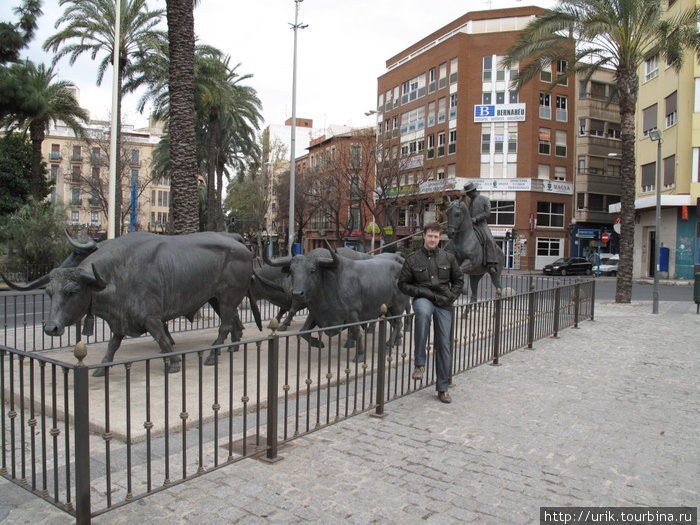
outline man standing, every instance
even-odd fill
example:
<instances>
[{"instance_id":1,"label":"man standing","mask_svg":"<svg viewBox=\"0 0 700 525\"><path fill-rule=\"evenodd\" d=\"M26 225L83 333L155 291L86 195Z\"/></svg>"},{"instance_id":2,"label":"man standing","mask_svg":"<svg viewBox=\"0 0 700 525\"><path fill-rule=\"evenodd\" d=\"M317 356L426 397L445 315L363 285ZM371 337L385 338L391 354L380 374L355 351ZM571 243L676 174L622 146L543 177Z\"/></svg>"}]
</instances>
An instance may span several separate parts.
<instances>
[{"instance_id":1,"label":"man standing","mask_svg":"<svg viewBox=\"0 0 700 525\"><path fill-rule=\"evenodd\" d=\"M425 372L426 356L426 344L432 318L435 322L434 336L435 362L437 378L436 386L439 400L444 403L451 403L451 398L448 392L449 372L451 360L450 333L453 311L452 304L460 295L463 284L463 274L453 254L439 248L441 227L436 221L425 225L423 232L424 245L421 249L411 254L406 258L399 276L398 287L405 294L413 297L413 308L415 316L414 333L415 346L414 353L415 367L411 378L421 380Z\"/></svg>"},{"instance_id":2,"label":"man standing","mask_svg":"<svg viewBox=\"0 0 700 525\"><path fill-rule=\"evenodd\" d=\"M469 198L468 206L472 219L476 235L485 252L485 263L490 273L498 273L498 263L499 259L495 243L490 230L487 220L490 215L490 199L485 196L479 195L475 183L469 182L464 187L464 192Z\"/></svg>"}]
</instances>

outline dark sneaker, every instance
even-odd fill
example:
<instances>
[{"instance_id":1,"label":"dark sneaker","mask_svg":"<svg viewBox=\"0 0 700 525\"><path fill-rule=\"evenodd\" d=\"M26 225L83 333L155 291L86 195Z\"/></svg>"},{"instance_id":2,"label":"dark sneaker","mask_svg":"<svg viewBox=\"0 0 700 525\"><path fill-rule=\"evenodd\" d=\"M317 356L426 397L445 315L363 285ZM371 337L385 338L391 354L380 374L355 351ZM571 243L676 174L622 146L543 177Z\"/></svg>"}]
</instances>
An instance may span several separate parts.
<instances>
[{"instance_id":1,"label":"dark sneaker","mask_svg":"<svg viewBox=\"0 0 700 525\"><path fill-rule=\"evenodd\" d=\"M415 380L422 380L424 375L425 367L426 366L416 366L412 374L412 378Z\"/></svg>"},{"instance_id":2,"label":"dark sneaker","mask_svg":"<svg viewBox=\"0 0 700 525\"><path fill-rule=\"evenodd\" d=\"M438 392L438 397L440 401L444 403L448 403L448 404L452 402L450 394L446 391L444 392Z\"/></svg>"}]
</instances>

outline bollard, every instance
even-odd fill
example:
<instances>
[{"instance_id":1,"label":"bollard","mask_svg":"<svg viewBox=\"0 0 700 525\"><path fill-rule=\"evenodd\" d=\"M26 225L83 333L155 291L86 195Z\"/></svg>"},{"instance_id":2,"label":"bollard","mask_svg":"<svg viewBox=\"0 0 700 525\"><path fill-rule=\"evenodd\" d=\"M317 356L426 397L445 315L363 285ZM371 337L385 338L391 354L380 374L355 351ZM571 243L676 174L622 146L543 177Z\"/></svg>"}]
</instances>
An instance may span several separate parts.
<instances>
[{"instance_id":1,"label":"bollard","mask_svg":"<svg viewBox=\"0 0 700 525\"><path fill-rule=\"evenodd\" d=\"M383 304L380 310L381 315L379 325L378 342L379 344L377 361L377 381L376 404L376 412L369 414L373 417L382 418L387 415L384 411L384 397L385 385L386 363L386 348L387 326L386 314L388 311L387 305Z\"/></svg>"},{"instance_id":2,"label":"bollard","mask_svg":"<svg viewBox=\"0 0 700 525\"><path fill-rule=\"evenodd\" d=\"M696 272L694 276L694 301L697 307L696 310L696 314L700 313L700 272Z\"/></svg>"},{"instance_id":3,"label":"bollard","mask_svg":"<svg viewBox=\"0 0 700 525\"><path fill-rule=\"evenodd\" d=\"M283 459L277 455L278 441L278 404L277 400L279 357L279 337L276 331L279 326L277 319L273 317L269 325L272 331L271 335L268 341L268 363L267 394L267 447L266 457L261 459L266 462L273 463Z\"/></svg>"},{"instance_id":4,"label":"bollard","mask_svg":"<svg viewBox=\"0 0 700 525\"><path fill-rule=\"evenodd\" d=\"M74 356L79 360L74 369L74 428L75 480L75 515L77 524L91 524L90 470L89 406L89 387L88 370L83 361L87 353L86 345L82 342L78 342L74 348Z\"/></svg>"}]
</instances>

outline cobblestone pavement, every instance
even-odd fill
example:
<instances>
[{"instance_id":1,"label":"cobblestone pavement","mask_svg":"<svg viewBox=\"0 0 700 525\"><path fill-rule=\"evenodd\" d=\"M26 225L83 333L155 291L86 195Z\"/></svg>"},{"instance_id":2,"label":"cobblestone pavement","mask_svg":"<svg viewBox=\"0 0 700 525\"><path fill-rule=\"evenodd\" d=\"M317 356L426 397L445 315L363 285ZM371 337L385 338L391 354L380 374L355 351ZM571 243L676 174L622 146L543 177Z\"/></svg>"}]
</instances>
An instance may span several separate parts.
<instances>
[{"instance_id":1,"label":"cobblestone pavement","mask_svg":"<svg viewBox=\"0 0 700 525\"><path fill-rule=\"evenodd\" d=\"M693 303L660 303L660 315L652 315L650 301L630 304L597 303L595 321L562 331L559 338L537 341L533 350L519 350L501 359L501 367L483 366L453 378L452 405L440 404L430 388L387 404L388 417L379 420L364 414L303 437L280 449L283 460L275 464L245 460L92 519L97 524L146 524L301 523L464 523L507 524L538 523L539 506L698 506L700 499L700 397L698 393L700 322ZM0 521L7 523L73 523L67 515L5 480L0 480Z\"/></svg>"}]
</instances>

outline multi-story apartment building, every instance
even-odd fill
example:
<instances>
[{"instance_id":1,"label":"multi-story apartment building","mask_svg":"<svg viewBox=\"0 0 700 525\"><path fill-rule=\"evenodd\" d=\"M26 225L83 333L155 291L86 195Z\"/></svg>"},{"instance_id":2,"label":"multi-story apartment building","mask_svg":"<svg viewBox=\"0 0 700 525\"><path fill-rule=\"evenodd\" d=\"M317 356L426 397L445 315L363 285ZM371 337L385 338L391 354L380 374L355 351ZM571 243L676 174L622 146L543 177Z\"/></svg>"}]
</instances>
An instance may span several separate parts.
<instances>
[{"instance_id":1,"label":"multi-story apartment building","mask_svg":"<svg viewBox=\"0 0 700 525\"><path fill-rule=\"evenodd\" d=\"M304 231L304 251L325 246L327 241L333 246L345 246L364 251L372 250L371 240L374 236L377 248L379 243L379 237L374 229L373 207L369 204L374 199L376 158L375 153L376 138L372 129L361 129L320 136L310 142L307 154L296 159L296 171L301 183L299 187L303 194L304 204L308 210L308 218Z\"/></svg>"},{"instance_id":2,"label":"multi-story apartment building","mask_svg":"<svg viewBox=\"0 0 700 525\"><path fill-rule=\"evenodd\" d=\"M653 276L658 266L663 277L692 279L695 271L700 268L700 212L698 202L700 195L700 66L690 53L679 73L667 65L664 54L649 57L641 66L639 72L640 85L637 109L636 136L637 140L636 159L636 216L633 275L637 277ZM657 160L660 153L661 159L661 232L656 231ZM667 0L668 15L673 16L690 7L695 7L695 0ZM660 261L655 260L656 243L660 239L661 250ZM653 141L654 131L660 131L660 141Z\"/></svg>"},{"instance_id":3,"label":"multi-story apartment building","mask_svg":"<svg viewBox=\"0 0 700 525\"><path fill-rule=\"evenodd\" d=\"M49 198L52 202L60 201L69 207L69 224L76 229L84 229L92 236L96 238L106 233L107 192L109 167L109 138L110 122L89 121L86 126L88 139L78 138L71 129L60 122L51 125L42 144L42 154L48 165L48 176L56 183ZM162 127L152 124L149 128L135 129L131 126L123 126L121 156L123 166L121 178L122 184L122 232L137 230L165 232L168 218L170 183L168 178L154 179L151 168L153 150L160 140ZM134 202L136 213L132 212Z\"/></svg>"},{"instance_id":4,"label":"multi-story apartment building","mask_svg":"<svg viewBox=\"0 0 700 525\"><path fill-rule=\"evenodd\" d=\"M377 119L378 163L377 180L384 179L386 170L396 166L395 194L398 211L397 234L412 233L427 221L440 216L441 200L446 195L457 196L465 183L473 180L492 203L491 227L494 237L510 255L508 267L526 269L540 268L569 251L569 225L573 216L574 171L573 166L576 123L572 109L575 99L575 82L571 81L552 88L552 81L566 65L556 61L545 67L540 76L530 81L519 92L510 88L519 70L502 68L501 59L515 42L520 31L544 10L535 6L467 13L385 61L387 70L378 80ZM515 235L512 243L505 242L508 233Z\"/></svg>"},{"instance_id":5,"label":"multi-story apartment building","mask_svg":"<svg viewBox=\"0 0 700 525\"><path fill-rule=\"evenodd\" d=\"M594 239L594 231L600 235L605 230L609 235L609 241L600 240L600 252L618 253L619 249L619 234L615 231L614 220L615 216L609 213L609 206L620 202L621 191L620 168L620 124L619 105L614 89L615 75L613 70L598 70L587 83L583 76L577 77L575 108L578 131L575 142L575 152L576 166L574 178L575 192L575 212L570 229L572 233L571 255L581 256L597 251L599 247L599 240Z\"/></svg>"}]
</instances>

